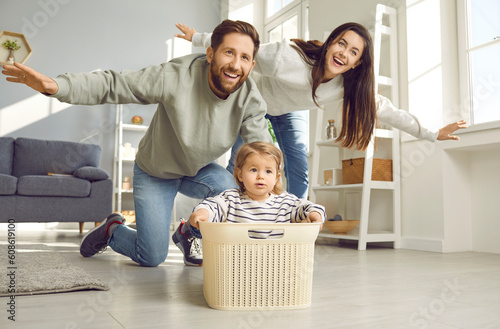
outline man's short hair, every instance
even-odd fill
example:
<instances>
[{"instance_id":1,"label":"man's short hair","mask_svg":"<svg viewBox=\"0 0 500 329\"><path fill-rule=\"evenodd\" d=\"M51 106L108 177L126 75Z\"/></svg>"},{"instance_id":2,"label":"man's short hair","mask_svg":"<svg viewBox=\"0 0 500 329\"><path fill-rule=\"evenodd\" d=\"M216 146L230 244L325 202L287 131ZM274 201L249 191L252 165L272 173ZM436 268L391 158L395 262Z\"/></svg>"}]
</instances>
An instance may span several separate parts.
<instances>
[{"instance_id":1,"label":"man's short hair","mask_svg":"<svg viewBox=\"0 0 500 329\"><path fill-rule=\"evenodd\" d=\"M214 29L211 39L211 46L215 52L223 41L225 35L232 33L238 33L247 35L253 40L254 46L253 59L256 55L260 46L259 35L257 31L254 26L246 22L240 21L234 21L226 19Z\"/></svg>"}]
</instances>

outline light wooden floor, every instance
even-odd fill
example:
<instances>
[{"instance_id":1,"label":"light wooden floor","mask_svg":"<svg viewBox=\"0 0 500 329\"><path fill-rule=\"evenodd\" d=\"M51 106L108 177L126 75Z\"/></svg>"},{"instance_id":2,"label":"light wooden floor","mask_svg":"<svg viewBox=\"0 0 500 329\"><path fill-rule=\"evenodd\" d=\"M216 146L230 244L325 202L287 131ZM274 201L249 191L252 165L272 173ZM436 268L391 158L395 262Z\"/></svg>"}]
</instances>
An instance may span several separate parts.
<instances>
[{"instance_id":1,"label":"light wooden floor","mask_svg":"<svg viewBox=\"0 0 500 329\"><path fill-rule=\"evenodd\" d=\"M317 244L316 248L312 307L300 310L280 311L221 311L210 309L205 302L202 290L202 268L184 267L179 250L173 245L165 263L156 268L143 268L110 250L91 258L82 258L79 254L80 236L76 230L19 231L17 243L43 243L58 251L70 261L110 285L112 289L108 292L91 291L20 297L16 298L17 311L15 324L7 320L7 298L0 298L0 328L206 328L227 329L272 328L341 328L350 329L435 328L443 329L460 328L475 329L500 328L500 255L473 252L446 254L372 247L365 251L357 251L353 246Z\"/></svg>"}]
</instances>

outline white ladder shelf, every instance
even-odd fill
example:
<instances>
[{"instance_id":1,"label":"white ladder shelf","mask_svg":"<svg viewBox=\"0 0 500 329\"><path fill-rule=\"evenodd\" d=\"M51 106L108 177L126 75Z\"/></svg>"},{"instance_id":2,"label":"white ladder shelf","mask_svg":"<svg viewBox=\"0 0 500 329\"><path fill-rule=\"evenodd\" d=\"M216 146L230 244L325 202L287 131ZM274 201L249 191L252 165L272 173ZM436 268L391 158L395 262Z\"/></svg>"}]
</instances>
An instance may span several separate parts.
<instances>
[{"instance_id":1,"label":"white ladder shelf","mask_svg":"<svg viewBox=\"0 0 500 329\"><path fill-rule=\"evenodd\" d=\"M127 162L130 163L134 163L135 158L124 158L120 148L123 144L123 137L124 131L133 131L143 133L147 132L148 126L129 124L125 124L123 121L123 105L119 103L116 107L115 130L115 145L113 167L113 181L114 187L113 210L120 212L122 209L122 200L123 194L127 193L129 194L133 193L133 189L127 190L122 189L123 171L123 163Z\"/></svg>"},{"instance_id":2,"label":"white ladder shelf","mask_svg":"<svg viewBox=\"0 0 500 329\"><path fill-rule=\"evenodd\" d=\"M361 192L360 224L358 231L352 231L345 235L321 233L319 236L358 241L358 250L365 250L368 242L393 242L393 248L400 248L401 233L400 186L400 146L399 129L380 129L376 128L368 148L364 151L365 161L362 184L357 184L326 186L320 185L312 186L310 196L314 203L316 199L316 193L320 191L337 191L339 196L339 212L345 219L345 193L354 191ZM396 10L386 6L378 4L376 8L376 20L374 36L375 71L377 92L380 84L391 88L391 97L393 104L397 105L398 96L397 79L398 75L397 58ZM369 231L371 191L379 189L392 191L392 230L379 232ZM393 171L393 182L379 181L372 181L372 174L375 138L391 139ZM332 140L323 140L323 111L319 109L317 113L316 128L316 141L313 152L311 181L317 184L320 170L320 152L322 147L338 147L339 159L344 159L344 149ZM380 76L380 59L382 39L383 34L389 36L391 65L390 70L392 77ZM388 15L389 26L383 24L384 15Z\"/></svg>"}]
</instances>

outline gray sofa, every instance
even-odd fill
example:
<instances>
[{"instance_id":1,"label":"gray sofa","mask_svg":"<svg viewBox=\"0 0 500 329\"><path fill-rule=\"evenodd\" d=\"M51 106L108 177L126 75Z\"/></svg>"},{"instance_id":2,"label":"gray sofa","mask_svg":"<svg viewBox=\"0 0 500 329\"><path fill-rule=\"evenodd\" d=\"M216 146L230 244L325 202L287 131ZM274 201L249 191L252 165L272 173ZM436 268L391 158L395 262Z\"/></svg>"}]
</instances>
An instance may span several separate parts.
<instances>
[{"instance_id":1,"label":"gray sofa","mask_svg":"<svg viewBox=\"0 0 500 329\"><path fill-rule=\"evenodd\" d=\"M0 222L7 222L12 219L16 222L80 222L80 233L83 227L83 222L100 222L112 212L112 202L113 190L112 181L106 171L98 167L100 162L101 149L99 145L61 141L52 141L23 138L0 137Z\"/></svg>"}]
</instances>

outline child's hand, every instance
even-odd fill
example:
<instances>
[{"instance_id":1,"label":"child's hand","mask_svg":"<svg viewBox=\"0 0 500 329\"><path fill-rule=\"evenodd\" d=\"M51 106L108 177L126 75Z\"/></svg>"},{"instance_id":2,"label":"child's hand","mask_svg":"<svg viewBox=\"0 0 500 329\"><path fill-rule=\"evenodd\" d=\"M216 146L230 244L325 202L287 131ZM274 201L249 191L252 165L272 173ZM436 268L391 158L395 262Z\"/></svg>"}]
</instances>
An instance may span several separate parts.
<instances>
[{"instance_id":1,"label":"child's hand","mask_svg":"<svg viewBox=\"0 0 500 329\"><path fill-rule=\"evenodd\" d=\"M322 229L323 225L323 221L320 213L318 212L313 211L308 215L306 219L308 223L312 223L317 222L321 224L320 227L320 232Z\"/></svg>"},{"instance_id":2,"label":"child's hand","mask_svg":"<svg viewBox=\"0 0 500 329\"><path fill-rule=\"evenodd\" d=\"M199 223L200 221L204 222L208 221L209 217L209 213L208 210L204 209L200 209L191 214L189 219L190 225L191 225L196 228L199 229Z\"/></svg>"}]
</instances>

